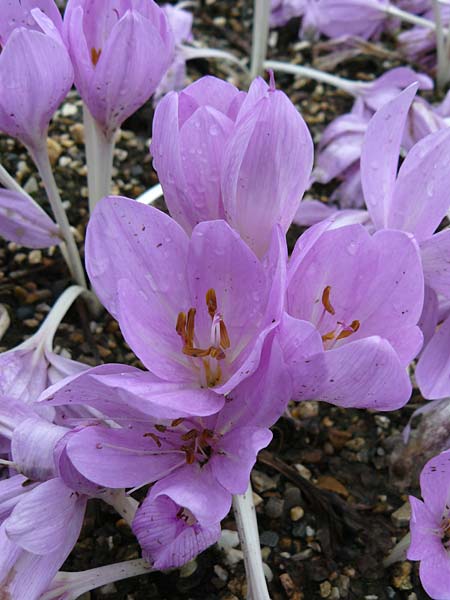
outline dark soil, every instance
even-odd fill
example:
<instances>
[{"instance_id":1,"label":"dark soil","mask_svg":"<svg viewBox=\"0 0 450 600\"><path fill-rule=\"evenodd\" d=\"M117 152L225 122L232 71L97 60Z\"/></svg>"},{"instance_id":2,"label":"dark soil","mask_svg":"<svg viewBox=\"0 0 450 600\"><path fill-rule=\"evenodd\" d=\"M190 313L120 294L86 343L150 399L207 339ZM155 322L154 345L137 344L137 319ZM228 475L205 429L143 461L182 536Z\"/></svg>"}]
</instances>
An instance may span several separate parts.
<instances>
[{"instance_id":1,"label":"dark soil","mask_svg":"<svg viewBox=\"0 0 450 600\"><path fill-rule=\"evenodd\" d=\"M400 491L389 471L389 457L396 439L421 401L417 393L407 407L394 413L377 414L367 411L343 410L326 404L306 403L295 407L273 427L274 439L269 449L261 453L253 478L263 556L268 567L272 599L424 600L428 598L419 584L416 565L406 561L385 569L382 562L396 542L408 532L407 492L418 493L416 480ZM14 346L34 332L69 281L67 270L58 250L30 251L11 243L0 244L0 302L6 305L11 317L11 326L1 341L0 352ZM180 571L157 573L121 582L87 594L85 598L112 600L166 599L233 600L246 598L244 567L239 548L221 550L213 546ZM87 193L85 172L81 104L74 91L56 114L50 133L56 178L67 204L71 223L75 224L82 244L87 217ZM117 323L106 312L93 321L82 302L77 302L57 332L55 348L68 350L73 358L93 365L102 362L123 362L137 366L139 362L122 339ZM80 539L65 566L65 570L80 570L139 557L139 547L128 526L106 505L91 500ZM135 197L157 182L147 147L151 133L152 106L148 104L126 122L115 154L114 193ZM226 49L243 58L250 50L251 1L205 0L196 11L194 35L204 45ZM306 119L316 140L327 122L350 108L353 100L342 92L316 83L279 75L276 84L287 93ZM401 63L389 38L377 46L366 46L337 65L334 71L343 76L368 80ZM22 147L16 141L0 136L0 161L48 209L36 170ZM296 36L297 23L272 34L270 56L310 64L313 58L323 60L323 50L299 43ZM193 80L208 72L227 78L230 72L226 66L199 60L189 63L189 75ZM330 188L316 186L314 193L326 202ZM232 514L222 523L225 530L236 530ZM296 228L288 234L291 247L299 233ZM392 516L402 506L403 512ZM239 84L236 74L232 82Z\"/></svg>"}]
</instances>

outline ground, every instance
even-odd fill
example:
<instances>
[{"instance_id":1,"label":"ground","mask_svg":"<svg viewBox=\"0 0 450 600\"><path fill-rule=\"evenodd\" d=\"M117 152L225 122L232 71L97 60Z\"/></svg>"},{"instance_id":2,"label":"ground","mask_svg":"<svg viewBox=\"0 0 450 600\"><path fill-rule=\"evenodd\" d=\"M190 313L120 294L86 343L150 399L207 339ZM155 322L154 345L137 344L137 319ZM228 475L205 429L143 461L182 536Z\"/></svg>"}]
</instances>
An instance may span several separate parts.
<instances>
[{"instance_id":1,"label":"ground","mask_svg":"<svg viewBox=\"0 0 450 600\"><path fill-rule=\"evenodd\" d=\"M263 551L272 599L424 600L429 597L421 589L415 564L403 561L385 569L383 559L408 530L407 493L417 493L417 470L426 457L420 455L408 464L402 459L400 435L414 410L424 402L417 393L404 410L386 414L340 409L326 404L308 403L290 406L289 413L274 426L274 441L261 455L252 477ZM91 592L82 598L113 600L188 600L233 600L245 598L246 587L242 557L238 546L212 547L183 569L131 579ZM58 250L29 251L14 244L0 243L0 300L8 309L13 324L0 342L0 350L10 349L35 331L51 306L69 283L67 271ZM82 243L88 213L80 100L73 91L56 115L50 131L50 150L58 184L66 201L71 222L76 225ZM68 349L73 358L93 365L102 362L123 362L138 366L138 361L122 339L117 323L105 312L93 321L80 300L57 331L56 348ZM93 500L90 504L80 540L65 565L65 570L79 570L139 557L139 547L128 526L107 506ZM114 192L134 197L157 182L148 151L153 106L147 105L126 122L115 152ZM194 34L205 45L226 49L243 58L250 50L251 1L205 0L196 11ZM340 91L287 76L278 76L277 85L286 92L302 112L316 139L329 120L351 108L352 99ZM338 64L335 71L341 75L367 80L400 63L389 39L385 39L383 53L370 47ZM23 147L11 139L0 137L1 162L26 189L46 205L37 174ZM313 57L310 47L297 41L296 23L271 36L271 56L309 64ZM190 63L189 74L191 80L209 72L229 78L229 67L199 60ZM231 513L223 524L226 540L233 542L234 521ZM317 187L315 194L326 202L330 189ZM288 233L291 247L300 231L294 228ZM239 76L232 76L233 83L239 84Z\"/></svg>"}]
</instances>

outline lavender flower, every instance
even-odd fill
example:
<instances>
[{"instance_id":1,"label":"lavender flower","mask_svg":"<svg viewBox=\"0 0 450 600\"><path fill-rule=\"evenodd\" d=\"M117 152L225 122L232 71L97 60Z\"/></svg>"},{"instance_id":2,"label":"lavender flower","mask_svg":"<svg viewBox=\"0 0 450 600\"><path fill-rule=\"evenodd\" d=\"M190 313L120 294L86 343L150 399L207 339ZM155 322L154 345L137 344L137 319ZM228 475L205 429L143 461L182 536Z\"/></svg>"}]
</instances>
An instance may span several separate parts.
<instances>
[{"instance_id":1,"label":"lavender flower","mask_svg":"<svg viewBox=\"0 0 450 600\"><path fill-rule=\"evenodd\" d=\"M163 11L151 0L132 4L126 0L116 2L101 0L69 0L64 17L64 33L75 71L75 84L91 114L100 126L106 138L110 139L123 121L139 108L155 91L172 59L173 49L173 37Z\"/></svg>"},{"instance_id":2,"label":"lavender flower","mask_svg":"<svg viewBox=\"0 0 450 600\"><path fill-rule=\"evenodd\" d=\"M62 30L62 20L61 15L54 1L55 0L9 0L2 8L2 18L0 24L0 46L4 46L8 38L14 29L21 27L32 30L41 31L40 25L38 23L32 13L33 9L38 9L44 13L54 24L58 30Z\"/></svg>"},{"instance_id":3,"label":"lavender flower","mask_svg":"<svg viewBox=\"0 0 450 600\"><path fill-rule=\"evenodd\" d=\"M208 76L187 87L180 95L169 94L158 105L155 115L152 149L154 161L171 215L189 232L198 223L205 220L225 218L258 255L262 256L269 246L272 227L278 223L285 232L292 220L309 179L312 162L312 140L303 119L285 95L258 79L253 82L247 97L229 84Z\"/></svg>"},{"instance_id":4,"label":"lavender flower","mask_svg":"<svg viewBox=\"0 0 450 600\"><path fill-rule=\"evenodd\" d=\"M410 524L411 542L407 555L410 560L420 560L420 577L422 585L431 598L438 600L450 600L450 564L448 558L448 545L450 517L449 497L450 485L450 452L446 451L436 456L426 463L420 477L420 483L423 502L410 495L410 501L412 512Z\"/></svg>"}]
</instances>

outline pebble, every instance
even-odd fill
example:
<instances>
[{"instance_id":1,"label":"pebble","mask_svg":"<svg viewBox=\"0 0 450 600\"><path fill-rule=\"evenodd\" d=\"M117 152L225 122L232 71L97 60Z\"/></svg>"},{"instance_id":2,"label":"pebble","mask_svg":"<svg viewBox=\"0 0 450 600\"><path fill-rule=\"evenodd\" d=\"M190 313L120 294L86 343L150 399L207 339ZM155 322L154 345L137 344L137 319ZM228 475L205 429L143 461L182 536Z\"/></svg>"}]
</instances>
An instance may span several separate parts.
<instances>
[{"instance_id":1,"label":"pebble","mask_svg":"<svg viewBox=\"0 0 450 600\"><path fill-rule=\"evenodd\" d=\"M40 250L35 250L37 249L30 251L28 255L28 262L31 264L40 264L42 260L42 251Z\"/></svg>"},{"instance_id":2,"label":"pebble","mask_svg":"<svg viewBox=\"0 0 450 600\"><path fill-rule=\"evenodd\" d=\"M63 149L61 145L57 141L52 138L48 138L47 143L49 159L52 166L54 166L62 153Z\"/></svg>"},{"instance_id":3,"label":"pebble","mask_svg":"<svg viewBox=\"0 0 450 600\"><path fill-rule=\"evenodd\" d=\"M228 580L228 573L221 565L217 564L213 567L216 575L219 579L225 582Z\"/></svg>"},{"instance_id":4,"label":"pebble","mask_svg":"<svg viewBox=\"0 0 450 600\"><path fill-rule=\"evenodd\" d=\"M315 417L317 417L319 413L319 406L318 402L314 401L306 401L298 404L292 411L292 415L301 419L305 419Z\"/></svg>"},{"instance_id":5,"label":"pebble","mask_svg":"<svg viewBox=\"0 0 450 600\"><path fill-rule=\"evenodd\" d=\"M225 555L225 561L228 565L233 566L234 566L244 559L244 556L242 551L235 548L230 548L226 550Z\"/></svg>"},{"instance_id":6,"label":"pebble","mask_svg":"<svg viewBox=\"0 0 450 600\"><path fill-rule=\"evenodd\" d=\"M220 549L225 550L229 548L236 548L239 544L239 537L237 532L232 530L223 529L219 540L217 543Z\"/></svg>"},{"instance_id":7,"label":"pebble","mask_svg":"<svg viewBox=\"0 0 450 600\"><path fill-rule=\"evenodd\" d=\"M312 475L311 471L301 463L298 463L294 465L299 474L306 479L309 480L311 479Z\"/></svg>"},{"instance_id":8,"label":"pebble","mask_svg":"<svg viewBox=\"0 0 450 600\"><path fill-rule=\"evenodd\" d=\"M279 534L274 531L272 531L268 530L263 532L260 537L260 542L262 546L264 546L275 547L277 544L279 540Z\"/></svg>"},{"instance_id":9,"label":"pebble","mask_svg":"<svg viewBox=\"0 0 450 600\"><path fill-rule=\"evenodd\" d=\"M392 579L392 584L396 589L408 591L413 589L413 587L410 576L411 574L412 566L410 562L405 561L400 564L395 573Z\"/></svg>"},{"instance_id":10,"label":"pebble","mask_svg":"<svg viewBox=\"0 0 450 600\"><path fill-rule=\"evenodd\" d=\"M277 488L277 483L270 477L263 472L253 469L251 476L251 481L257 492L261 493L266 491L273 490Z\"/></svg>"},{"instance_id":11,"label":"pebble","mask_svg":"<svg viewBox=\"0 0 450 600\"><path fill-rule=\"evenodd\" d=\"M69 166L72 162L72 160L70 157L66 156L61 156L58 162L58 165L63 168L65 168Z\"/></svg>"},{"instance_id":12,"label":"pebble","mask_svg":"<svg viewBox=\"0 0 450 600\"><path fill-rule=\"evenodd\" d=\"M79 123L76 123L70 127L70 133L71 133L74 140L77 144L83 144L84 142L84 128L83 124Z\"/></svg>"},{"instance_id":13,"label":"pebble","mask_svg":"<svg viewBox=\"0 0 450 600\"><path fill-rule=\"evenodd\" d=\"M257 494L258 493L252 492L252 496L254 505L256 507L260 505L263 501L262 497Z\"/></svg>"},{"instance_id":14,"label":"pebble","mask_svg":"<svg viewBox=\"0 0 450 600\"><path fill-rule=\"evenodd\" d=\"M411 514L411 508L409 502L405 502L402 506L392 513L391 518L393 522L396 527L400 527L408 525L410 520Z\"/></svg>"},{"instance_id":15,"label":"pebble","mask_svg":"<svg viewBox=\"0 0 450 600\"><path fill-rule=\"evenodd\" d=\"M74 116L77 114L78 110L76 105L72 103L64 103L61 109L61 115L64 117L69 117Z\"/></svg>"},{"instance_id":16,"label":"pebble","mask_svg":"<svg viewBox=\"0 0 450 600\"><path fill-rule=\"evenodd\" d=\"M290 516L291 520L295 522L300 520L304 515L304 509L300 506L294 506L290 511Z\"/></svg>"},{"instance_id":17,"label":"pebble","mask_svg":"<svg viewBox=\"0 0 450 600\"><path fill-rule=\"evenodd\" d=\"M117 588L114 583L109 583L99 588L98 592L99 590L100 595L106 596L108 595L117 593Z\"/></svg>"},{"instance_id":18,"label":"pebble","mask_svg":"<svg viewBox=\"0 0 450 600\"><path fill-rule=\"evenodd\" d=\"M37 192L39 188L38 185L36 178L33 176L31 176L24 185L23 188L28 194L32 194Z\"/></svg>"},{"instance_id":19,"label":"pebble","mask_svg":"<svg viewBox=\"0 0 450 600\"><path fill-rule=\"evenodd\" d=\"M25 319L23 322L25 326L30 328L34 328L38 327L39 323L39 322L37 319L33 318L29 319Z\"/></svg>"},{"instance_id":20,"label":"pebble","mask_svg":"<svg viewBox=\"0 0 450 600\"><path fill-rule=\"evenodd\" d=\"M196 571L198 567L198 562L194 559L193 559L181 567L180 572L180 578L187 578L194 574Z\"/></svg>"},{"instance_id":21,"label":"pebble","mask_svg":"<svg viewBox=\"0 0 450 600\"><path fill-rule=\"evenodd\" d=\"M273 578L273 573L269 566L264 562L262 563L264 574L266 579L269 583L272 582Z\"/></svg>"},{"instance_id":22,"label":"pebble","mask_svg":"<svg viewBox=\"0 0 450 600\"><path fill-rule=\"evenodd\" d=\"M331 583L329 581L325 581L320 584L320 596L323 598L329 598L331 593L332 587Z\"/></svg>"},{"instance_id":23,"label":"pebble","mask_svg":"<svg viewBox=\"0 0 450 600\"><path fill-rule=\"evenodd\" d=\"M284 507L284 503L283 499L278 498L274 497L270 497L265 506L265 513L269 518L273 519L277 519L281 517L283 513Z\"/></svg>"}]
</instances>

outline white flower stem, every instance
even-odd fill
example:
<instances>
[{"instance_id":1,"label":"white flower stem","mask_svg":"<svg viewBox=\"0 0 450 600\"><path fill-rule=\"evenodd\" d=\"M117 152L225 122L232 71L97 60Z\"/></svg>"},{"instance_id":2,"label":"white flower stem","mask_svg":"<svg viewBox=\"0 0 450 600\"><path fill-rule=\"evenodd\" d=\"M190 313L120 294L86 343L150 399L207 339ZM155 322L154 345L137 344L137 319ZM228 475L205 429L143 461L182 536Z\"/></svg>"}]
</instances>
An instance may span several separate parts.
<instances>
[{"instance_id":1,"label":"white flower stem","mask_svg":"<svg viewBox=\"0 0 450 600\"><path fill-rule=\"evenodd\" d=\"M113 134L110 139L106 137L93 117L85 104L83 104L83 114L85 138L86 157L88 173L89 207L90 215L100 199L111 194L111 187L113 160L116 136Z\"/></svg>"},{"instance_id":2,"label":"white flower stem","mask_svg":"<svg viewBox=\"0 0 450 600\"><path fill-rule=\"evenodd\" d=\"M249 73L246 66L242 61L232 54L223 50L212 48L201 48L185 45L180 45L184 56L185 60L189 60L203 58L209 59L212 58L216 58L228 61L238 65L244 73Z\"/></svg>"},{"instance_id":3,"label":"white flower stem","mask_svg":"<svg viewBox=\"0 0 450 600\"><path fill-rule=\"evenodd\" d=\"M400 9L395 6L391 5L384 5L384 6L380 4L379 10L392 17L397 18L405 22L415 25L434 30L436 27L434 22L428 19L421 17Z\"/></svg>"},{"instance_id":4,"label":"white flower stem","mask_svg":"<svg viewBox=\"0 0 450 600\"><path fill-rule=\"evenodd\" d=\"M110 489L102 493L99 496L102 500L111 505L123 518L131 527L135 515L139 504L134 498L126 494L125 490L121 489L114 490Z\"/></svg>"},{"instance_id":5,"label":"white flower stem","mask_svg":"<svg viewBox=\"0 0 450 600\"><path fill-rule=\"evenodd\" d=\"M253 501L251 483L243 495L233 495L233 506L242 550L244 554L244 558L248 587L248 600L270 600L266 581L263 568L258 528L255 507Z\"/></svg>"},{"instance_id":6,"label":"white flower stem","mask_svg":"<svg viewBox=\"0 0 450 600\"><path fill-rule=\"evenodd\" d=\"M60 571L53 580L46 592L40 596L40 600L75 600L84 593L105 585L111 583L132 577L150 573L152 569L144 559L136 559L79 572L66 572Z\"/></svg>"},{"instance_id":7,"label":"white flower stem","mask_svg":"<svg viewBox=\"0 0 450 600\"><path fill-rule=\"evenodd\" d=\"M136 201L145 204L152 204L159 198L163 196L163 192L161 184L157 184L147 190L142 194L136 198Z\"/></svg>"},{"instance_id":8,"label":"white flower stem","mask_svg":"<svg viewBox=\"0 0 450 600\"><path fill-rule=\"evenodd\" d=\"M445 86L450 80L450 37L448 29L445 29L443 25L441 6L439 0L432 0L434 18L436 29L437 68L436 77L437 88L442 91Z\"/></svg>"},{"instance_id":9,"label":"white flower stem","mask_svg":"<svg viewBox=\"0 0 450 600\"><path fill-rule=\"evenodd\" d=\"M250 74L252 79L262 74L267 53L267 48L269 32L269 22L271 5L270 0L254 0L253 28L252 37L252 44L251 63Z\"/></svg>"},{"instance_id":10,"label":"white flower stem","mask_svg":"<svg viewBox=\"0 0 450 600\"><path fill-rule=\"evenodd\" d=\"M79 252L59 193L53 173L48 155L48 151L46 141L39 147L29 148L29 151L38 169L46 190L47 196L51 206L55 220L59 227L61 236L65 243L66 251L65 257L72 275L77 284L87 288L84 272Z\"/></svg>"},{"instance_id":11,"label":"white flower stem","mask_svg":"<svg viewBox=\"0 0 450 600\"><path fill-rule=\"evenodd\" d=\"M51 351L53 343L54 336L59 325L72 305L79 295L87 292L85 287L74 285L66 289L59 297L42 324L37 334L42 337L42 344L45 349Z\"/></svg>"},{"instance_id":12,"label":"white flower stem","mask_svg":"<svg viewBox=\"0 0 450 600\"><path fill-rule=\"evenodd\" d=\"M8 189L22 194L26 196L31 200L37 205L37 204L31 197L19 184L9 173L1 164L0 167L0 182L4 187Z\"/></svg>"},{"instance_id":13,"label":"white flower stem","mask_svg":"<svg viewBox=\"0 0 450 600\"><path fill-rule=\"evenodd\" d=\"M336 76L310 67L299 65L295 65L288 63L269 60L264 62L264 66L266 69L270 69L276 72L278 71L300 76L327 84L331 85L348 93L351 95L356 96L370 85L371 83L354 81Z\"/></svg>"}]
</instances>

